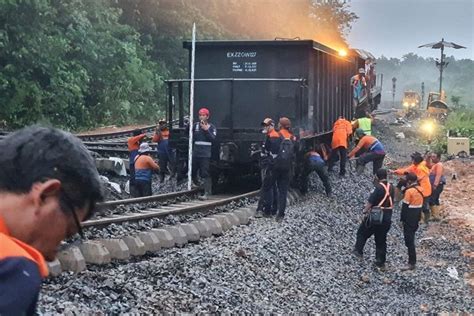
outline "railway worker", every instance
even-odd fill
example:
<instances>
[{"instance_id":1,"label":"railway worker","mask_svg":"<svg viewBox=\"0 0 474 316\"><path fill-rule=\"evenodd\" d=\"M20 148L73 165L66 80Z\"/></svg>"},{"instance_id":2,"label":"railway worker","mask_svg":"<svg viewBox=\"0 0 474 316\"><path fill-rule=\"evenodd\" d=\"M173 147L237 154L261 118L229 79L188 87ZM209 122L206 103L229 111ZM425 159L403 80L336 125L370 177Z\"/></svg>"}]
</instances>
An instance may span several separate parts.
<instances>
[{"instance_id":1,"label":"railway worker","mask_svg":"<svg viewBox=\"0 0 474 316\"><path fill-rule=\"evenodd\" d=\"M365 94L365 90L367 85L365 77L365 70L364 68L360 68L358 72L358 74L354 75L351 79L351 85L353 89L353 103L355 109L358 105L360 101Z\"/></svg>"},{"instance_id":2,"label":"railway worker","mask_svg":"<svg viewBox=\"0 0 474 316\"><path fill-rule=\"evenodd\" d=\"M421 218L422 208L424 197L423 193L423 188L419 185L417 175L411 172L406 174L405 179L406 186L404 192L404 197L402 203L400 223L402 223L405 244L408 250L408 265L401 270L414 270L416 263L415 234L419 226L418 224Z\"/></svg>"},{"instance_id":3,"label":"railway worker","mask_svg":"<svg viewBox=\"0 0 474 316\"><path fill-rule=\"evenodd\" d=\"M257 217L265 216L266 217L277 214L278 200L278 191L276 183L274 183L272 174L274 161L278 153L277 149L281 140L279 133L275 129L275 122L270 118L265 118L261 124L263 129L262 131L266 136L265 141L262 147L261 158L260 162L262 181L262 186L257 209Z\"/></svg>"},{"instance_id":4,"label":"railway worker","mask_svg":"<svg viewBox=\"0 0 474 316\"><path fill-rule=\"evenodd\" d=\"M133 131L132 135L134 135L132 137L128 138L127 142L129 154L129 164L130 180L129 185L130 183L130 193L132 196L136 194L134 191L135 189L134 182L135 176L134 163L135 157L138 155L138 151L140 144L146 136L146 134L144 133L139 129Z\"/></svg>"},{"instance_id":5,"label":"railway worker","mask_svg":"<svg viewBox=\"0 0 474 316\"><path fill-rule=\"evenodd\" d=\"M280 140L279 142L274 142L273 147L271 150L273 153L277 152L277 154L273 168L272 177L272 184L277 186L278 194L277 202L278 208L276 219L278 222L282 221L285 215L287 197L291 171L293 166L294 156L294 151L296 140L296 138L291 131L291 121L286 117L281 117L279 120L279 130L278 132ZM277 143L279 147L275 147Z\"/></svg>"},{"instance_id":6,"label":"railway worker","mask_svg":"<svg viewBox=\"0 0 474 316\"><path fill-rule=\"evenodd\" d=\"M386 248L387 250L386 240L389 229L390 231L393 208L394 188L387 180L387 170L382 168L377 170L375 177L377 183L373 191L369 197L366 205L363 211L363 219L357 231L357 237L353 252L356 257L362 258L363 254L363 250L367 240L373 235L374 235L376 247L376 257L375 266L380 269L384 270L386 259ZM381 221L375 221L371 220L370 213L376 208L381 210Z\"/></svg>"},{"instance_id":7,"label":"railway worker","mask_svg":"<svg viewBox=\"0 0 474 316\"><path fill-rule=\"evenodd\" d=\"M429 199L431 195L432 191L429 176L429 168L427 167L423 157L420 153L416 152L411 155L412 160L412 164L408 167L400 168L392 172L396 175L403 176L409 173L414 173L418 177L418 181L423 189L424 200L423 205L423 213L424 221L427 223L430 217L429 206ZM398 184L396 188L400 190L402 187L406 186L405 181L401 180Z\"/></svg>"},{"instance_id":8,"label":"railway worker","mask_svg":"<svg viewBox=\"0 0 474 316\"><path fill-rule=\"evenodd\" d=\"M160 120L153 136L152 141L158 144L157 148L159 167L160 165L160 182L162 183L164 182L166 173L168 169L168 164L170 164L170 168L174 171L173 161L174 161L169 144L169 139L170 133L166 122L163 118L162 120Z\"/></svg>"},{"instance_id":9,"label":"railway worker","mask_svg":"<svg viewBox=\"0 0 474 316\"><path fill-rule=\"evenodd\" d=\"M331 172L335 163L339 158L340 162L339 175L344 176L346 172L347 149L348 147L348 138L352 133L352 124L342 116L334 123L333 127L332 144L331 142L332 151L329 159L328 168Z\"/></svg>"},{"instance_id":10,"label":"railway worker","mask_svg":"<svg viewBox=\"0 0 474 316\"><path fill-rule=\"evenodd\" d=\"M352 121L352 127L354 130L358 128L360 128L364 131L366 135L373 135L371 134L372 130L372 125L373 119L372 115L368 112L365 112L365 116Z\"/></svg>"},{"instance_id":11,"label":"railway worker","mask_svg":"<svg viewBox=\"0 0 474 316\"><path fill-rule=\"evenodd\" d=\"M351 158L355 156L361 149L365 151L357 159L357 173L360 174L363 172L364 168L367 163L372 162L373 164L373 175L382 167L385 156L385 152L384 147L380 141L376 138L370 135L366 135L364 131L360 128L357 128L355 131L356 136L360 139L356 147L350 152L348 157Z\"/></svg>"},{"instance_id":12,"label":"railway worker","mask_svg":"<svg viewBox=\"0 0 474 316\"><path fill-rule=\"evenodd\" d=\"M134 161L135 177L134 181L135 185L136 193L135 197L152 196L152 178L153 172L159 172L160 168L158 164L152 159L150 155L152 151L152 149L148 143L145 142L140 144L140 147Z\"/></svg>"},{"instance_id":13,"label":"railway worker","mask_svg":"<svg viewBox=\"0 0 474 316\"><path fill-rule=\"evenodd\" d=\"M198 112L199 118L199 122L194 123L193 128L193 141L194 139L192 166L192 176L193 182L197 185L199 185L197 178L198 172L199 171L200 176L203 180L204 184L204 194L199 198L205 200L211 194L212 188L212 182L210 177L209 170L212 148L212 144L216 137L216 129L214 125L209 123L210 111L206 108L201 108Z\"/></svg>"},{"instance_id":14,"label":"railway worker","mask_svg":"<svg viewBox=\"0 0 474 316\"><path fill-rule=\"evenodd\" d=\"M35 315L35 309L40 290L41 280L47 276L48 270L45 260L54 260L61 241L81 232L80 223L93 215L96 202L102 200L101 182L93 159L80 140L68 133L56 129L35 126L23 129L11 134L0 142L0 309L0 315Z\"/></svg>"},{"instance_id":15,"label":"railway worker","mask_svg":"<svg viewBox=\"0 0 474 316\"><path fill-rule=\"evenodd\" d=\"M430 197L429 202L431 213L433 219L438 220L440 217L440 203L439 198L444 188L444 184L446 183L446 179L444 175L444 168L442 162L440 161L441 157L441 153L432 153L431 156L431 161L433 165L431 167L429 177L432 190L432 193Z\"/></svg>"},{"instance_id":16,"label":"railway worker","mask_svg":"<svg viewBox=\"0 0 474 316\"><path fill-rule=\"evenodd\" d=\"M329 197L331 194L331 187L327 170L326 164L321 152L321 146L318 144L312 149L304 155L304 163L302 179L302 192L305 193L307 192L308 188L309 175L314 171L318 175L322 182L325 188L326 195Z\"/></svg>"}]
</instances>

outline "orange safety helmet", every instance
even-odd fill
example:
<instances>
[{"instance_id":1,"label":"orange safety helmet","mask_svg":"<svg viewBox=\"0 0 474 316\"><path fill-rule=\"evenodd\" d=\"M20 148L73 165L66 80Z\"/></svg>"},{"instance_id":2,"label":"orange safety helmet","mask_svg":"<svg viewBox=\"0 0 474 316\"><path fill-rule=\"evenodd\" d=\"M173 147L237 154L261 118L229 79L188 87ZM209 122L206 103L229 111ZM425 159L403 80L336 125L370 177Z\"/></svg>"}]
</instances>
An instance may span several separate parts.
<instances>
[{"instance_id":1,"label":"orange safety helmet","mask_svg":"<svg viewBox=\"0 0 474 316\"><path fill-rule=\"evenodd\" d=\"M290 119L289 119L286 117L281 117L279 120L279 122L280 126L287 129L291 127L291 123Z\"/></svg>"},{"instance_id":2,"label":"orange safety helmet","mask_svg":"<svg viewBox=\"0 0 474 316\"><path fill-rule=\"evenodd\" d=\"M201 108L198 112L199 115L207 115L209 118L210 114L210 113L208 109L206 108Z\"/></svg>"}]
</instances>

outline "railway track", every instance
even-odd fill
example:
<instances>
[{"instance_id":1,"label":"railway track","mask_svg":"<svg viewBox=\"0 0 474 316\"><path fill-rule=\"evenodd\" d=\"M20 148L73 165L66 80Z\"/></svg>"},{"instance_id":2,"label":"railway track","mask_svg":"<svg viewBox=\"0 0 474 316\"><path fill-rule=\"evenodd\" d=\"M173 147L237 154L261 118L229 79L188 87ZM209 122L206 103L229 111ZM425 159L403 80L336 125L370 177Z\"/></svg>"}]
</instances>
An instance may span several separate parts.
<instances>
[{"instance_id":1,"label":"railway track","mask_svg":"<svg viewBox=\"0 0 474 316\"><path fill-rule=\"evenodd\" d=\"M112 259L121 260L128 260L132 256L142 256L148 253L153 253L161 249L184 245L189 242L197 242L202 238L221 235L233 226L244 225L248 224L255 211L248 207L248 199L258 197L259 191L254 191L241 194L211 196L206 202L193 199L185 202L173 201L164 205L137 210L125 214L113 215L108 215L83 222L82 226L87 236L87 240L78 240L67 243L62 246L56 260L48 264L51 276L58 276L64 271L80 272L87 269L87 264L101 265L110 263ZM108 209L124 205L149 203L172 200L181 197L195 195L200 190L194 190L171 193L148 197L103 202L97 206L101 209ZM100 234L109 227L120 227L120 236L115 236ZM173 217L170 224L163 218L169 215L181 216L177 219ZM214 210L225 205L233 205L222 213L223 210ZM155 222L143 223L143 221L151 221L157 219L163 219L157 227ZM246 202L244 207L234 204L242 200ZM290 201L297 201L294 196L289 195Z\"/></svg>"},{"instance_id":2,"label":"railway track","mask_svg":"<svg viewBox=\"0 0 474 316\"><path fill-rule=\"evenodd\" d=\"M146 133L152 132L156 129L156 125L150 125L137 128L126 130L115 132L99 133L77 134L75 135L83 141L94 141L113 142L126 142L128 137L132 136L134 130L139 129Z\"/></svg>"},{"instance_id":3,"label":"railway track","mask_svg":"<svg viewBox=\"0 0 474 316\"><path fill-rule=\"evenodd\" d=\"M154 131L157 125L146 125L148 126L139 127L132 129L125 130L114 132L98 133L74 134L85 143L90 142L88 143L93 143L102 144L102 146L106 146L110 144L118 144L122 145L127 142L127 139L133 135L133 131L137 129L141 129L144 133L149 133ZM0 131L0 139L5 137L11 132L4 131Z\"/></svg>"},{"instance_id":4,"label":"railway track","mask_svg":"<svg viewBox=\"0 0 474 316\"><path fill-rule=\"evenodd\" d=\"M194 200L183 202L174 202L160 206L147 208L143 210L136 210L126 214L105 216L100 218L89 220L82 223L83 228L96 227L103 227L112 224L120 224L126 222L133 222L155 218L161 218L170 215L179 215L200 212L208 210L247 198L252 198L258 196L259 190L237 195L223 195L211 196L208 200L202 201L198 200ZM120 205L125 205L164 201L185 196L191 196L198 193L200 189L195 189L190 191L177 192L154 196L150 197L111 201L99 204L99 208L107 208Z\"/></svg>"}]
</instances>

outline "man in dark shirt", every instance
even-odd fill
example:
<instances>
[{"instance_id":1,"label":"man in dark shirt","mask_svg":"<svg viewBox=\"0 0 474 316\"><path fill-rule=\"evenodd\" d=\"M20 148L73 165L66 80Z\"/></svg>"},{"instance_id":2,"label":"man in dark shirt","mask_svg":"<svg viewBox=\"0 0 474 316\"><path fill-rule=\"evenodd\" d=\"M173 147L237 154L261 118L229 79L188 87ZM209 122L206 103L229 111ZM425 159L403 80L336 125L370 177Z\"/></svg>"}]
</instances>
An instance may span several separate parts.
<instances>
[{"instance_id":1,"label":"man in dark shirt","mask_svg":"<svg viewBox=\"0 0 474 316\"><path fill-rule=\"evenodd\" d=\"M326 163L321 154L321 147L318 143L312 150L305 154L304 158L304 162L303 173L301 178L302 182L302 192L305 193L309 190L308 189L309 176L314 170L319 177L324 185L327 197L331 195L331 186L329 181L329 177L326 165Z\"/></svg>"},{"instance_id":2,"label":"man in dark shirt","mask_svg":"<svg viewBox=\"0 0 474 316\"><path fill-rule=\"evenodd\" d=\"M260 161L262 172L262 184L261 193L257 209L257 217L263 216L268 217L277 213L278 203L278 191L276 183L273 180L273 159L277 156L279 147L281 142L281 138L279 134L275 129L275 122L270 118L265 118L261 124L263 129L262 132L266 135L264 143L262 147L262 156Z\"/></svg>"},{"instance_id":3,"label":"man in dark shirt","mask_svg":"<svg viewBox=\"0 0 474 316\"><path fill-rule=\"evenodd\" d=\"M29 127L16 132L0 141L0 308L0 315L34 315L42 278L47 276L48 270L45 260L54 260L59 245L62 240L81 232L80 223L90 217L93 213L96 202L102 200L101 183L94 161L80 140L72 135L53 128Z\"/></svg>"},{"instance_id":4,"label":"man in dark shirt","mask_svg":"<svg viewBox=\"0 0 474 316\"><path fill-rule=\"evenodd\" d=\"M207 199L208 195L210 195L212 190L212 184L209 172L212 144L216 137L216 127L209 122L210 111L206 108L201 108L198 113L199 115L199 122L196 122L193 126L193 138L194 144L193 148L192 173L193 182L197 185L197 180L198 170L204 183L204 195L199 198L202 199Z\"/></svg>"},{"instance_id":5,"label":"man in dark shirt","mask_svg":"<svg viewBox=\"0 0 474 316\"><path fill-rule=\"evenodd\" d=\"M376 252L376 260L375 264L377 268L384 270L386 258L386 239L389 229L390 231L393 206L394 190L393 186L387 182L387 169L377 169L375 179L377 182L373 191L369 197L368 201L363 211L364 215L363 219L357 231L357 238L353 253L357 257L361 258L363 254L363 249L367 240L373 235L375 236ZM382 209L383 217L381 223L375 223L370 220L370 211L376 207Z\"/></svg>"}]
</instances>

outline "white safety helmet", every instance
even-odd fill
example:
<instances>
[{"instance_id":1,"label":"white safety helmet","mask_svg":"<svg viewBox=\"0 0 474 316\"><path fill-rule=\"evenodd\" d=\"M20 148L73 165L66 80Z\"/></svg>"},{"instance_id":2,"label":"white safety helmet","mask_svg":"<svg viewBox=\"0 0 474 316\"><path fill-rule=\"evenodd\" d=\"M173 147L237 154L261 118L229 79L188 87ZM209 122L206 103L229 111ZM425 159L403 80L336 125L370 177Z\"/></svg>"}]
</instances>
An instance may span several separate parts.
<instances>
[{"instance_id":1,"label":"white safety helmet","mask_svg":"<svg viewBox=\"0 0 474 316\"><path fill-rule=\"evenodd\" d=\"M141 142L138 152L141 154L148 152L151 152L152 150L152 149L148 143L146 142L142 143Z\"/></svg>"}]
</instances>

